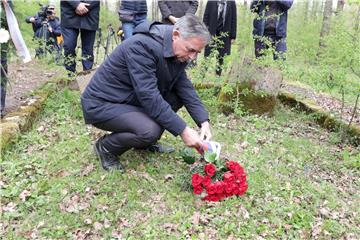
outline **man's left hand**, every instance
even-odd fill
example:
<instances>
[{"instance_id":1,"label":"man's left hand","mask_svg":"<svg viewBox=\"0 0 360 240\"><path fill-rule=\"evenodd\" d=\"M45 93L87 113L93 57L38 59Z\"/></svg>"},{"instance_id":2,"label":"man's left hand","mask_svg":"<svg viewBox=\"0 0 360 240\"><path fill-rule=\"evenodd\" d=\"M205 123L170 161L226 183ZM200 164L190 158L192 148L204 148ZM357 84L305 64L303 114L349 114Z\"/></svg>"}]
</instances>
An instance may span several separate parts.
<instances>
[{"instance_id":1,"label":"man's left hand","mask_svg":"<svg viewBox=\"0 0 360 240\"><path fill-rule=\"evenodd\" d=\"M200 138L203 140L208 141L210 140L212 136L210 128L210 125L208 121L201 123L201 131Z\"/></svg>"}]
</instances>

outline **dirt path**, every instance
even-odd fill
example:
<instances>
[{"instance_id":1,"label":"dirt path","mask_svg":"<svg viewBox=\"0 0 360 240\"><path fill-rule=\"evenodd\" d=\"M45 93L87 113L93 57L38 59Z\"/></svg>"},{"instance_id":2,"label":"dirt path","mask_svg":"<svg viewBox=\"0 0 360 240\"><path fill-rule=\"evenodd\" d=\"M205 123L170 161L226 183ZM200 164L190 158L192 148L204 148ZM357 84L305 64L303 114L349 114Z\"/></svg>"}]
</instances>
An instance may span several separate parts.
<instances>
[{"instance_id":1,"label":"dirt path","mask_svg":"<svg viewBox=\"0 0 360 240\"><path fill-rule=\"evenodd\" d=\"M30 63L24 64L11 63L8 67L10 83L8 87L6 99L5 110L5 115L10 112L15 111L26 99L32 92L55 76L56 76L62 71L58 67L50 70L42 68L40 63L36 60L32 60Z\"/></svg>"}]
</instances>

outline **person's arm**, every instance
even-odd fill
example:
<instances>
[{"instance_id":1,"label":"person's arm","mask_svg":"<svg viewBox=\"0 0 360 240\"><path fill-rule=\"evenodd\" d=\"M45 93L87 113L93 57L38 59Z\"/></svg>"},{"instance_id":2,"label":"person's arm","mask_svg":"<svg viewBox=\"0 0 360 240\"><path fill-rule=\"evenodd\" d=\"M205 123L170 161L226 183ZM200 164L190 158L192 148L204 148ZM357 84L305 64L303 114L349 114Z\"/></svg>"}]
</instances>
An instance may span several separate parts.
<instances>
[{"instance_id":1,"label":"person's arm","mask_svg":"<svg viewBox=\"0 0 360 240\"><path fill-rule=\"evenodd\" d=\"M190 5L186 12L187 13L195 14L198 8L198 0L194 0L196 1L191 1Z\"/></svg>"},{"instance_id":2,"label":"person's arm","mask_svg":"<svg viewBox=\"0 0 360 240\"><path fill-rule=\"evenodd\" d=\"M90 11L95 8L98 8L100 4L100 1L98 0L89 0L91 1L85 1L85 2L90 4L87 6L87 7L89 11Z\"/></svg>"},{"instance_id":3,"label":"person's arm","mask_svg":"<svg viewBox=\"0 0 360 240\"><path fill-rule=\"evenodd\" d=\"M281 7L283 11L286 11L290 9L293 3L293 0L282 0L280 1L276 1L280 7Z\"/></svg>"},{"instance_id":4,"label":"person's arm","mask_svg":"<svg viewBox=\"0 0 360 240\"><path fill-rule=\"evenodd\" d=\"M190 115L198 126L201 127L201 124L209 120L209 115L201 101L193 85L189 79L188 79L185 71L184 71L176 82L174 86L174 90L176 94L181 100L182 104L183 103Z\"/></svg>"},{"instance_id":5,"label":"person's arm","mask_svg":"<svg viewBox=\"0 0 360 240\"><path fill-rule=\"evenodd\" d=\"M172 13L168 6L167 5L166 1L162 0L161 0L159 1L158 2L158 6L162 15L164 19L168 19L171 14L172 16Z\"/></svg>"},{"instance_id":6,"label":"person's arm","mask_svg":"<svg viewBox=\"0 0 360 240\"><path fill-rule=\"evenodd\" d=\"M61 28L59 19L55 19L54 21L53 28L53 35L56 37L61 35Z\"/></svg>"},{"instance_id":7,"label":"person's arm","mask_svg":"<svg viewBox=\"0 0 360 240\"><path fill-rule=\"evenodd\" d=\"M65 2L69 5L75 10L81 2L79 1L81 0L73 0L69 1L62 1Z\"/></svg>"},{"instance_id":8,"label":"person's arm","mask_svg":"<svg viewBox=\"0 0 360 240\"><path fill-rule=\"evenodd\" d=\"M133 45L125 50L125 60L127 64L130 80L136 96L139 102L145 111L146 114L156 121L156 122L175 136L180 134L184 131L186 124L183 119L178 116L172 109L170 105L163 99L158 89L156 73L156 65L157 61L151 49L143 43L134 43Z\"/></svg>"}]
</instances>

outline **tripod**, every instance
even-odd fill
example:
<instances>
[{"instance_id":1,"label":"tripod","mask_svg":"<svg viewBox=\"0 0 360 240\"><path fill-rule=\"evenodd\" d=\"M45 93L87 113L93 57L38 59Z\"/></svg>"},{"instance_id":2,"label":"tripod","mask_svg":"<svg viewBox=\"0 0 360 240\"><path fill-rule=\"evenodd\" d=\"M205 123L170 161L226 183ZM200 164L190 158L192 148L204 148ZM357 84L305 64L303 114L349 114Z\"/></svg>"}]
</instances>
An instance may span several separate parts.
<instances>
[{"instance_id":1,"label":"tripod","mask_svg":"<svg viewBox=\"0 0 360 240\"><path fill-rule=\"evenodd\" d=\"M104 60L105 60L109 53L109 50L113 51L114 46L117 46L119 41L118 42L118 37L111 24L108 25L108 30L107 34L106 41L104 48L105 49Z\"/></svg>"}]
</instances>

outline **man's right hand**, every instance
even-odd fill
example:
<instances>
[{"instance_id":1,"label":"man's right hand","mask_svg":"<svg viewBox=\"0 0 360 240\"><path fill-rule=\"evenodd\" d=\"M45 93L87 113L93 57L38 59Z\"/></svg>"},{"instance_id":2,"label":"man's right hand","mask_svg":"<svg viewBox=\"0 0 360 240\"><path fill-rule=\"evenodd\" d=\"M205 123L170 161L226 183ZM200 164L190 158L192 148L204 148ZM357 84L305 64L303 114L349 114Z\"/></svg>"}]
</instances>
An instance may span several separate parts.
<instances>
[{"instance_id":1,"label":"man's right hand","mask_svg":"<svg viewBox=\"0 0 360 240\"><path fill-rule=\"evenodd\" d=\"M196 148L201 148L202 146L202 141L198 133L194 130L188 127L186 127L180 135L182 139L186 146Z\"/></svg>"},{"instance_id":2,"label":"man's right hand","mask_svg":"<svg viewBox=\"0 0 360 240\"><path fill-rule=\"evenodd\" d=\"M81 2L77 7L75 10L76 14L81 15L83 15L89 12L88 8L87 7L91 5L88 3L83 3Z\"/></svg>"}]
</instances>

